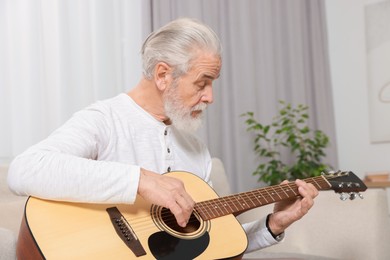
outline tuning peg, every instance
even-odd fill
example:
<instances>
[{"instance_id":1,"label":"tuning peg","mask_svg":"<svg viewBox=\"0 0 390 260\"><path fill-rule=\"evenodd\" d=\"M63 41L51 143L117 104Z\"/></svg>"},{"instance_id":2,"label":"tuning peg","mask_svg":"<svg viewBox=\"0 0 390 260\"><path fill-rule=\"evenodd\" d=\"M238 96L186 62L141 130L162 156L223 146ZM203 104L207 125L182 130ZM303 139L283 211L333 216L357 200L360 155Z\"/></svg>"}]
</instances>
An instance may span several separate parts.
<instances>
[{"instance_id":1,"label":"tuning peg","mask_svg":"<svg viewBox=\"0 0 390 260\"><path fill-rule=\"evenodd\" d=\"M345 193L341 193L340 198L343 202L344 201L348 199L350 197L349 194Z\"/></svg>"},{"instance_id":2,"label":"tuning peg","mask_svg":"<svg viewBox=\"0 0 390 260\"><path fill-rule=\"evenodd\" d=\"M357 193L350 193L349 198L351 200L353 200L358 196Z\"/></svg>"},{"instance_id":3,"label":"tuning peg","mask_svg":"<svg viewBox=\"0 0 390 260\"><path fill-rule=\"evenodd\" d=\"M364 199L364 197L361 193L357 193L357 194L360 199Z\"/></svg>"}]
</instances>

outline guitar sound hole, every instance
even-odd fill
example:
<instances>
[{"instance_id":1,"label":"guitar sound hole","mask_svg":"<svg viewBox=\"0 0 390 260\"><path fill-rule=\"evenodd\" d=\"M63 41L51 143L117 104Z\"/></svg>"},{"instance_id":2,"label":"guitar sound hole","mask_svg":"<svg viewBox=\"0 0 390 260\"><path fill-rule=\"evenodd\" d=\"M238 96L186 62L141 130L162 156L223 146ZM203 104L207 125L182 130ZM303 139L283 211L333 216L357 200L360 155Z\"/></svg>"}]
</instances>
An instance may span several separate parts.
<instances>
[{"instance_id":1,"label":"guitar sound hole","mask_svg":"<svg viewBox=\"0 0 390 260\"><path fill-rule=\"evenodd\" d=\"M152 205L151 210L151 216L153 220L155 225L162 231L164 231L175 237L182 239L194 239L199 237L205 234L209 230L210 226L210 221L206 221L202 220L201 216L195 211L193 213L190 218L186 227L180 227L177 223L176 219L169 209L156 205Z\"/></svg>"},{"instance_id":2,"label":"guitar sound hole","mask_svg":"<svg viewBox=\"0 0 390 260\"><path fill-rule=\"evenodd\" d=\"M190 233L194 232L200 228L201 224L194 214L192 214L186 227L182 227L178 225L175 217L168 208L163 208L161 211L161 216L162 220L165 224L167 226L179 233Z\"/></svg>"}]
</instances>

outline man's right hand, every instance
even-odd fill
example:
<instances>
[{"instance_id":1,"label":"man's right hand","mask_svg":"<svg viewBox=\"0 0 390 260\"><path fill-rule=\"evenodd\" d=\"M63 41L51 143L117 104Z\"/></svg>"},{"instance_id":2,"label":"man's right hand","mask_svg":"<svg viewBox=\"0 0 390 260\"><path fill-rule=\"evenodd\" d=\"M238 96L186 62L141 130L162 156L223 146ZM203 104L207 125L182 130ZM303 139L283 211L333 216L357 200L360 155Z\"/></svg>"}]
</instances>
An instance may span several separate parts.
<instances>
[{"instance_id":1,"label":"man's right hand","mask_svg":"<svg viewBox=\"0 0 390 260\"><path fill-rule=\"evenodd\" d=\"M149 202L169 209L175 217L179 226L184 227L186 226L195 206L195 203L189 194L185 190L184 184L181 180L171 177L155 173L141 168L138 190L139 195Z\"/></svg>"}]
</instances>

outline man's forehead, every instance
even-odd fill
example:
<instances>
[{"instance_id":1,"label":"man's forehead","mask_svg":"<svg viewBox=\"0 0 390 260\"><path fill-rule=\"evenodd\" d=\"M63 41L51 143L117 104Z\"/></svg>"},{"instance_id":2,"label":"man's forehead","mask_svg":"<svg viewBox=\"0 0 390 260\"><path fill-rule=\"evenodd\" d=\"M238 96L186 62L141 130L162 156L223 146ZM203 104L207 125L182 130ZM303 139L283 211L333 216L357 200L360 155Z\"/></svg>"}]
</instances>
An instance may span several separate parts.
<instances>
[{"instance_id":1,"label":"man's forehead","mask_svg":"<svg viewBox=\"0 0 390 260\"><path fill-rule=\"evenodd\" d=\"M214 80L212 79L216 79L220 76L221 62L219 58L210 58L210 57L205 59L201 59L194 63L193 69L197 72L197 78L209 79Z\"/></svg>"}]
</instances>

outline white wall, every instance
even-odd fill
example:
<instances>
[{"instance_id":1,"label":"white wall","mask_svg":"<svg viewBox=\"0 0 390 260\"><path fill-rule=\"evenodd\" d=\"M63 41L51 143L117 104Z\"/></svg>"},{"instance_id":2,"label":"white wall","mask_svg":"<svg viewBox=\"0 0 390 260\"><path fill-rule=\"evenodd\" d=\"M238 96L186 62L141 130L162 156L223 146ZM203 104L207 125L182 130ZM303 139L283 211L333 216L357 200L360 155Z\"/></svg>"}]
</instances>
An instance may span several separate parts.
<instances>
[{"instance_id":1,"label":"white wall","mask_svg":"<svg viewBox=\"0 0 390 260\"><path fill-rule=\"evenodd\" d=\"M331 71L333 90L336 125L336 133L338 149L339 163L340 170L351 170L361 177L367 172L390 170L390 143L371 143L370 139L369 106L367 81L368 83L367 73L365 33L364 7L369 4L381 2L376 0L326 0L327 22Z\"/></svg>"}]
</instances>

